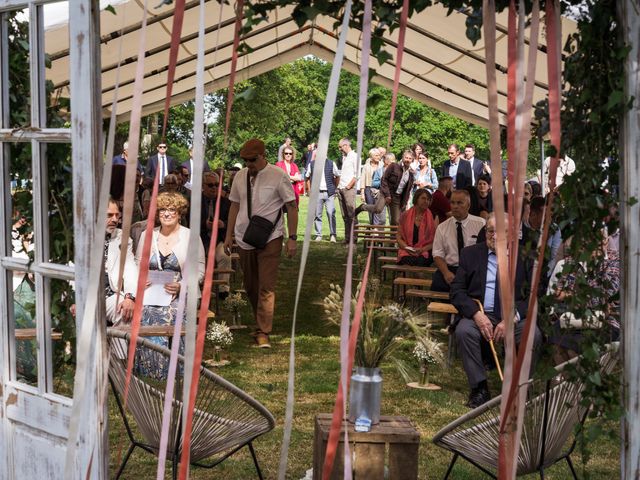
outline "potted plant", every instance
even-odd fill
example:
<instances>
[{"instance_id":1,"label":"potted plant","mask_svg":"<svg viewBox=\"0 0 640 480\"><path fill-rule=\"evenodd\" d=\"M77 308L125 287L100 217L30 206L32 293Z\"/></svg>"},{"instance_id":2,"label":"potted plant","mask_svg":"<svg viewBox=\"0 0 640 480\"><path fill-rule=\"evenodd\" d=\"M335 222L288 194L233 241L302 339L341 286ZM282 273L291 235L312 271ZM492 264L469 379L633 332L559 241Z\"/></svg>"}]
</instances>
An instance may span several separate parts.
<instances>
[{"instance_id":1,"label":"potted plant","mask_svg":"<svg viewBox=\"0 0 640 480\"><path fill-rule=\"evenodd\" d=\"M415 318L412 312L395 303L381 305L378 284L372 282L368 290L369 296L364 304L354 361L355 367L351 380L349 410L349 421L356 422L360 419L371 424L379 423L382 386L382 378L380 368L381 363L388 360L394 362L401 372L405 370L400 359L395 356L401 345L401 340L408 335L412 335L415 328ZM337 325L341 323L342 313L343 294L341 286L331 284L331 291L323 301L326 316L330 322ZM357 301L357 290L356 295L351 301L351 311L352 317Z\"/></svg>"},{"instance_id":2,"label":"potted plant","mask_svg":"<svg viewBox=\"0 0 640 480\"><path fill-rule=\"evenodd\" d=\"M212 322L208 328L207 339L214 345L214 358L206 363L212 366L223 366L229 363L229 360L221 358L221 351L232 343L233 339L233 335L229 328L225 322Z\"/></svg>"},{"instance_id":3,"label":"potted plant","mask_svg":"<svg viewBox=\"0 0 640 480\"><path fill-rule=\"evenodd\" d=\"M408 383L408 387L430 390L440 390L441 386L429 383L429 367L436 365L444 365L444 354L442 350L442 344L433 340L429 334L428 328L425 334L418 336L413 352L414 357L418 360L420 371L420 381Z\"/></svg>"},{"instance_id":4,"label":"potted plant","mask_svg":"<svg viewBox=\"0 0 640 480\"><path fill-rule=\"evenodd\" d=\"M247 305L247 301L243 297L241 292L237 292L228 296L224 301L225 309L232 313L232 322L229 328L234 329L239 329L246 328L246 326L242 324L241 320L240 311Z\"/></svg>"}]
</instances>

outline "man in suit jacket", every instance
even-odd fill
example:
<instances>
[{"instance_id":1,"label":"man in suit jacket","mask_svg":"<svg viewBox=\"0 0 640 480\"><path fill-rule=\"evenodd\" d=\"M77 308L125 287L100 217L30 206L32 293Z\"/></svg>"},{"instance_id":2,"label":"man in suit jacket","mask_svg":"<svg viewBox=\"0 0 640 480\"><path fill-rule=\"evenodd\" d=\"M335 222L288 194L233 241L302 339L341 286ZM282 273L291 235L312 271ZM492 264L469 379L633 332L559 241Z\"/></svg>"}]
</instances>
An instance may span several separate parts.
<instances>
[{"instance_id":1,"label":"man in suit jacket","mask_svg":"<svg viewBox=\"0 0 640 480\"><path fill-rule=\"evenodd\" d=\"M464 151L464 159L470 164L472 175L472 185L475 187L477 183L480 176L485 173L490 173L490 169L485 164L485 162L475 157L475 148L473 144L466 144Z\"/></svg>"},{"instance_id":2,"label":"man in suit jacket","mask_svg":"<svg viewBox=\"0 0 640 480\"><path fill-rule=\"evenodd\" d=\"M506 327L501 313L497 258L495 252L495 218L492 213L487 222L486 234L488 240L462 249L459 266L451 286L450 298L453 305L458 309L459 315L454 324L456 341L471 390L467 404L471 408L476 408L491 399L488 387L484 359L492 359L488 341L492 340L497 343L503 341ZM529 296L528 284L530 277L519 257L516 272L514 299L517 311L515 329L515 340L519 343L526 316ZM537 351L542 342L541 331L536 327L533 352ZM479 300L483 306L482 310L474 299ZM531 372L535 364L532 360Z\"/></svg>"},{"instance_id":3,"label":"man in suit jacket","mask_svg":"<svg viewBox=\"0 0 640 480\"><path fill-rule=\"evenodd\" d=\"M147 178L155 179L156 171L160 167L159 184L164 185L164 179L168 174L173 172L177 166L174 158L167 155L167 144L164 141L157 146L157 154L148 158L144 176Z\"/></svg>"},{"instance_id":4,"label":"man in suit jacket","mask_svg":"<svg viewBox=\"0 0 640 480\"><path fill-rule=\"evenodd\" d=\"M190 147L189 152L190 159L184 162L179 166L182 168L186 168L188 172L188 177L187 181L190 185L193 168L193 149ZM210 172L211 169L207 161L203 159L203 172Z\"/></svg>"},{"instance_id":5,"label":"man in suit jacket","mask_svg":"<svg viewBox=\"0 0 640 480\"><path fill-rule=\"evenodd\" d=\"M463 189L472 184L472 172L470 163L461 158L458 146L455 144L450 144L448 150L449 160L445 161L443 165L442 176L449 176L453 178L453 183L454 189Z\"/></svg>"},{"instance_id":6,"label":"man in suit jacket","mask_svg":"<svg viewBox=\"0 0 640 480\"><path fill-rule=\"evenodd\" d=\"M109 324L116 324L121 321L128 322L132 319L135 297L138 280L138 269L136 265L132 249L132 241L128 239L124 266L122 290L118 293L118 283L120 263L120 251L122 239L122 231L116 227L120 220L120 209L115 200L110 199L107 212L106 225L105 252L105 303L107 320Z\"/></svg>"}]
</instances>

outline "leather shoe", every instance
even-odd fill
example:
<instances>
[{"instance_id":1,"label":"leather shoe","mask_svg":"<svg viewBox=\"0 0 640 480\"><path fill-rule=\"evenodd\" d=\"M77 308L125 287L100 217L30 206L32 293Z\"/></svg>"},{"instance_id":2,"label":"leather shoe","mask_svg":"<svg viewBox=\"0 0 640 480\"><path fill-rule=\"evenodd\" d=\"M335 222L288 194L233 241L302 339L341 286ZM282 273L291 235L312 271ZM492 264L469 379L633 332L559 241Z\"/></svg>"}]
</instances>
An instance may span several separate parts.
<instances>
[{"instance_id":1,"label":"leather shoe","mask_svg":"<svg viewBox=\"0 0 640 480\"><path fill-rule=\"evenodd\" d=\"M491 396L488 389L485 387L478 387L471 390L468 401L466 405L470 408L474 409L482 405L490 400Z\"/></svg>"}]
</instances>

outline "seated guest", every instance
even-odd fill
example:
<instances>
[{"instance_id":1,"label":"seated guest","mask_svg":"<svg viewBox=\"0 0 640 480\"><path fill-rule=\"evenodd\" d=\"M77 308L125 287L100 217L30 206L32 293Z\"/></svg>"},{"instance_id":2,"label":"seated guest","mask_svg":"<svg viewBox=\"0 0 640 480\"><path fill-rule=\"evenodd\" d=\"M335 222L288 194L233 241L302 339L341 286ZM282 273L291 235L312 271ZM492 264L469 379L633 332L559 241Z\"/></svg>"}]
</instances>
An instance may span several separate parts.
<instances>
[{"instance_id":1,"label":"seated guest","mask_svg":"<svg viewBox=\"0 0 640 480\"><path fill-rule=\"evenodd\" d=\"M121 215L119 206L114 199L110 197L108 206L106 222L105 257L105 302L107 322L110 325L118 324L121 320L128 324L132 318L138 279L138 271L132 249L132 242L128 240L123 275L122 290L118 293L120 261L120 250L122 239L122 231L118 227Z\"/></svg>"},{"instance_id":2,"label":"seated guest","mask_svg":"<svg viewBox=\"0 0 640 480\"><path fill-rule=\"evenodd\" d=\"M552 322L552 330L548 342L554 346L553 353L554 360L558 365L582 353L582 347L588 330L599 336L602 344L620 340L620 306L619 302L620 286L620 264L618 255L606 248L607 240L605 240L602 248L593 252L589 268L587 262L574 260L569 253L557 262L551 276L547 293L554 296L555 302L549 316ZM574 297L577 285L586 280L586 284L578 288L589 288L589 296L585 306L580 297ZM584 311L586 315L576 315L576 311Z\"/></svg>"},{"instance_id":3,"label":"seated guest","mask_svg":"<svg viewBox=\"0 0 640 480\"><path fill-rule=\"evenodd\" d=\"M477 197L476 195L477 204L476 211L471 210L470 213L486 219L493 210L493 205L491 187L491 176L487 174L481 174L477 180L476 187Z\"/></svg>"},{"instance_id":4,"label":"seated guest","mask_svg":"<svg viewBox=\"0 0 640 480\"><path fill-rule=\"evenodd\" d=\"M215 172L204 172L203 179L200 230L200 234L207 256L212 235L213 223L217 199L217 193L219 185L219 177ZM221 196L220 202L219 217L217 228L217 238L215 250L215 260L216 270L230 270L232 265L231 258L224 250L223 246L226 235L226 230L231 203L225 196ZM216 278L226 281L226 283L219 286L218 295L222 300L226 299L229 294L229 284L230 274L225 273L221 274L216 274Z\"/></svg>"},{"instance_id":5,"label":"seated guest","mask_svg":"<svg viewBox=\"0 0 640 480\"><path fill-rule=\"evenodd\" d=\"M451 206L452 216L437 227L432 250L433 261L438 270L434 272L431 290L436 291L448 292L457 269L460 251L465 247L476 243L479 231L483 228L485 223L484 219L469 214L470 202L469 193L465 190L455 190L451 196Z\"/></svg>"},{"instance_id":6,"label":"seated guest","mask_svg":"<svg viewBox=\"0 0 640 480\"><path fill-rule=\"evenodd\" d=\"M442 223L452 216L450 202L449 198L453 189L452 177L446 176L445 177L441 177L437 188L433 194L431 203L429 208L435 218L437 218L439 223Z\"/></svg>"},{"instance_id":7,"label":"seated guest","mask_svg":"<svg viewBox=\"0 0 640 480\"><path fill-rule=\"evenodd\" d=\"M157 208L160 226L153 229L152 233L151 250L148 269L169 272L173 273L173 280L164 284L164 291L172 297L168 305L160 305L144 304L141 321L141 325L174 325L177 317L178 299L179 292L183 286L182 275L188 255L197 255L197 268L199 284L203 281L205 272L205 256L202 242L198 240L198 252L189 252L189 229L180 225L180 219L187 208L187 202L181 194L164 192L157 196ZM157 378L165 378L169 362L167 358L167 364L146 364L143 360L138 367L143 374ZM145 230L141 235L136 255L136 262L140 265L145 236L149 233ZM149 337L152 342L168 348L169 337Z\"/></svg>"},{"instance_id":8,"label":"seated guest","mask_svg":"<svg viewBox=\"0 0 640 480\"><path fill-rule=\"evenodd\" d=\"M496 237L495 217L492 213L487 221L486 241L465 248L461 251L459 266L451 286L450 298L452 303L460 313L454 324L456 341L471 390L467 404L471 408L476 408L491 399L488 386L484 359L491 360L489 341L500 342L504 339L506 325L501 312L497 257L495 253ZM514 295L514 299L517 312L514 330L516 343L519 342L525 321L530 291L525 286L529 280L529 276L525 269L524 264L519 258L517 263ZM536 326L533 346L536 353L542 342L542 334ZM482 310L476 301L482 303ZM532 370L535 363L532 358Z\"/></svg>"},{"instance_id":9,"label":"seated guest","mask_svg":"<svg viewBox=\"0 0 640 480\"><path fill-rule=\"evenodd\" d=\"M398 264L404 265L421 266L429 266L432 262L430 255L436 228L436 224L428 208L431 200L431 195L427 189L418 189L414 195L414 206L401 214L396 237L399 248L398 253Z\"/></svg>"}]
</instances>

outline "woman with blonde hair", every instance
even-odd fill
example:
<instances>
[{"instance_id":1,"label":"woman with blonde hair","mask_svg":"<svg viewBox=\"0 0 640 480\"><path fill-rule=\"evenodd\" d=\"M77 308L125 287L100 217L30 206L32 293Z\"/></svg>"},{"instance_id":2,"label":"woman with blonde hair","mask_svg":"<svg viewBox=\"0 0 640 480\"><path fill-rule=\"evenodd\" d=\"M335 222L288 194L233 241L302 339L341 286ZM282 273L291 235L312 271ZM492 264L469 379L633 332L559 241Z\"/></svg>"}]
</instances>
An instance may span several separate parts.
<instances>
[{"instance_id":1,"label":"woman with blonde hair","mask_svg":"<svg viewBox=\"0 0 640 480\"><path fill-rule=\"evenodd\" d=\"M166 302L158 301L159 305L154 305L152 301L144 300L141 325L174 325L177 317L178 297L181 289L187 287L182 281L186 261L189 254L189 242L190 230L180 224L181 217L186 211L188 204L185 198L177 192L163 192L157 196L157 214L160 226L153 229L152 233L151 248L148 267L150 271L161 271L173 273L171 280L163 284L163 289L166 295ZM166 365L146 364L143 359L138 367L148 375L160 378L166 376ZM205 270L205 258L204 249L198 233L197 271L199 283L204 280ZM141 233L136 254L136 264L140 264L145 239L147 231ZM169 342L168 337L151 337L150 340L160 345L167 347ZM148 282L147 289L152 285Z\"/></svg>"}]
</instances>

